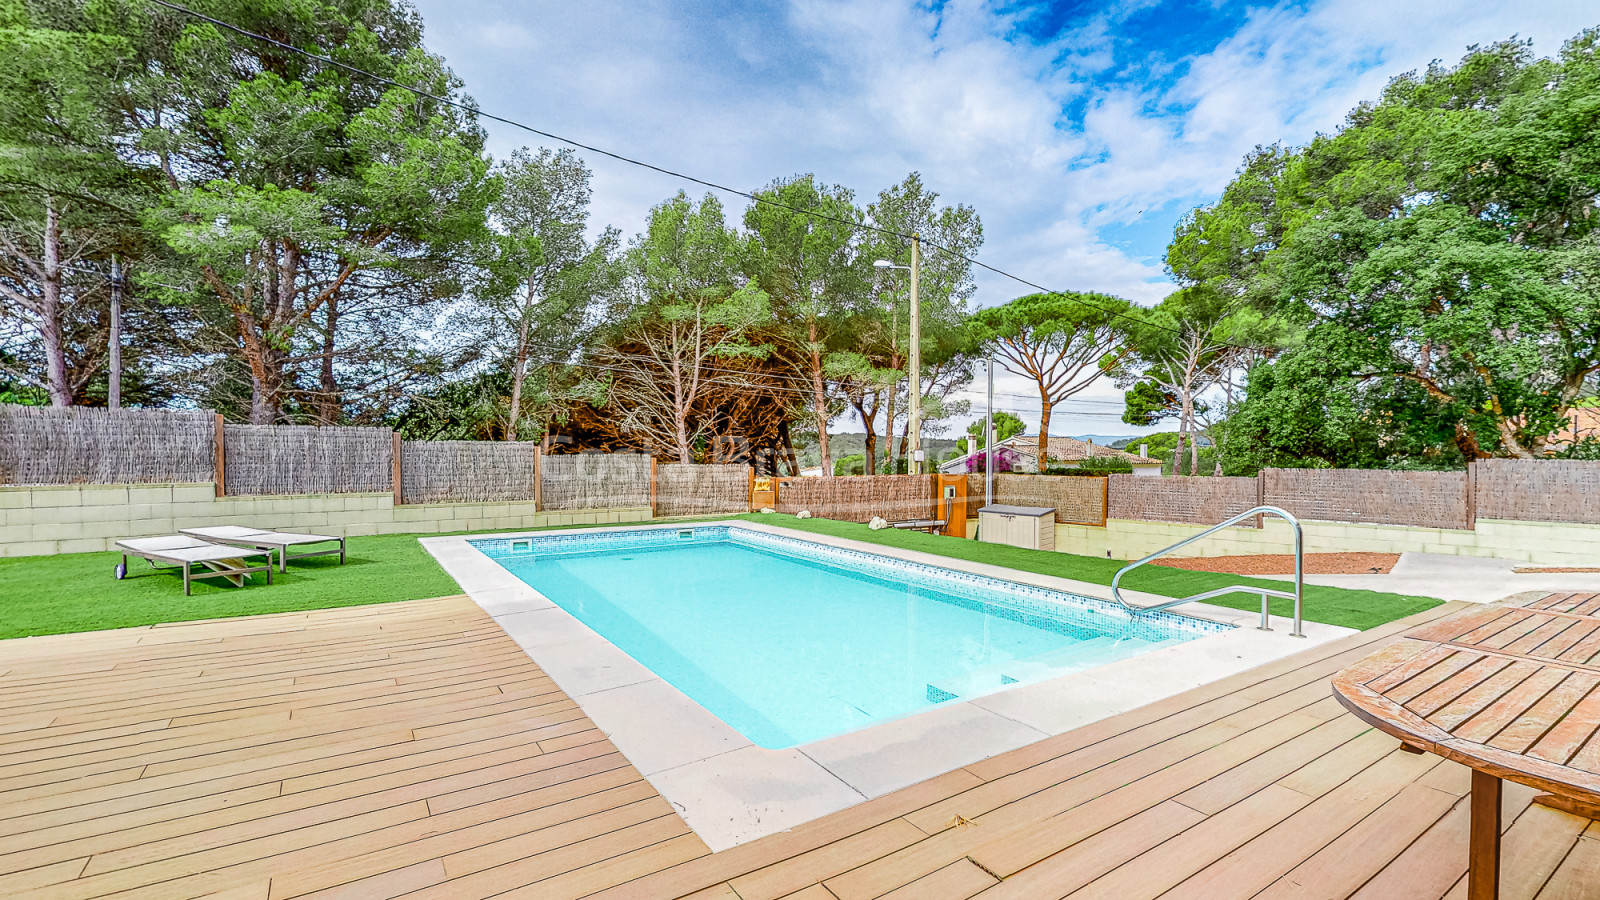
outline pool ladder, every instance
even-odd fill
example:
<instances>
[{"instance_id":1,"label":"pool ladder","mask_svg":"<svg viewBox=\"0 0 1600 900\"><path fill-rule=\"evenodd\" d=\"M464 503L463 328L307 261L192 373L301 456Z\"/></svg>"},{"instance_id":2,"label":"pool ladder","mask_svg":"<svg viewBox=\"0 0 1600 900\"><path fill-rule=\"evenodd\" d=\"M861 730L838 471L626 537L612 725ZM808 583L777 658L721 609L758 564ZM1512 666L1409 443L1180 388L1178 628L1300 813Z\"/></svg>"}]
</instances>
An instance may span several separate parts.
<instances>
[{"instance_id":1,"label":"pool ladder","mask_svg":"<svg viewBox=\"0 0 1600 900\"><path fill-rule=\"evenodd\" d=\"M1135 614L1162 611L1183 604L1235 593L1252 593L1260 595L1262 601L1260 630L1271 631L1269 623L1269 596L1293 600L1294 608L1292 637L1305 637L1302 630L1303 572L1303 536L1301 524L1292 514L1275 506L1258 506L1230 518L1197 534L1155 552L1123 567L1114 576L1111 588L1114 599L1126 609ZM1208 536L1224 528L1256 515L1272 515L1287 521L1292 527L1294 535L1294 571L1293 592L1267 588L1238 585L1221 588L1166 602L1145 606L1132 604L1122 597L1119 588L1120 579L1130 571Z\"/></svg>"}]
</instances>

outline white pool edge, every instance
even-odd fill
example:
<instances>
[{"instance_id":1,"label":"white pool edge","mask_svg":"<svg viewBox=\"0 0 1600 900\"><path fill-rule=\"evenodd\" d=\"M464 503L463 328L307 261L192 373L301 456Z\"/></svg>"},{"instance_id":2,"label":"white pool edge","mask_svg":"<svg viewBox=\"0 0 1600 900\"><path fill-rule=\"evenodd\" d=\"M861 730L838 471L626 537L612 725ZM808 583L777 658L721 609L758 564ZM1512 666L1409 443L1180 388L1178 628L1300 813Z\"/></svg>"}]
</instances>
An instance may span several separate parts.
<instances>
[{"instance_id":1,"label":"white pool edge","mask_svg":"<svg viewBox=\"0 0 1600 900\"><path fill-rule=\"evenodd\" d=\"M1198 603L1180 608L1183 615L1241 626L1093 668L971 699L953 700L930 710L789 749L771 750L758 746L478 550L470 541L552 534L522 531L422 538L421 543L469 597L494 618L675 808L712 850L720 850L771 834L995 755L1125 712L1352 633L1353 629L1306 622L1304 639L1289 637L1289 621L1274 617L1272 633L1256 630L1259 614ZM741 520L570 528L555 533L598 533L726 525L1109 600L1104 586ZM1124 591L1133 602L1148 603L1168 598Z\"/></svg>"}]
</instances>

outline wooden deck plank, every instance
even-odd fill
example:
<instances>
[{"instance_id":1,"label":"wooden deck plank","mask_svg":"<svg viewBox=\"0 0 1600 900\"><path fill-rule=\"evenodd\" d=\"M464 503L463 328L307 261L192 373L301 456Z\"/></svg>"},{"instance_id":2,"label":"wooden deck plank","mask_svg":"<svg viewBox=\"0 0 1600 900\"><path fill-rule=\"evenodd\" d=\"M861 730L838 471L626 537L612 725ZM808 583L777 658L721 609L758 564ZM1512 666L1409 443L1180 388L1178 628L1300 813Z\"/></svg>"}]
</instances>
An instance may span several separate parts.
<instances>
[{"instance_id":1,"label":"wooden deck plank","mask_svg":"<svg viewBox=\"0 0 1600 900\"><path fill-rule=\"evenodd\" d=\"M1330 700L1328 677L1398 634L1454 611L1454 606L1374 629L955 771L778 834L713 855L608 740L479 609L464 597L187 624L0 644L0 692L12 687L29 710L0 713L0 868L8 896L295 900L307 897L528 897L543 900L800 900L1208 897L1440 897L1455 889L1464 866L1465 782L1461 766L1405 753ZM1527 806L1532 791L1508 784L1506 873L1517 897L1561 900L1587 896L1600 865L1600 831L1565 813ZM1552 693L1594 688L1587 675L1552 686L1483 670L1462 687L1447 655L1411 670L1418 697L1450 680L1459 685L1426 701L1457 705L1463 733ZM1505 645L1569 651L1585 637L1541 614L1481 632ZM1505 730L1496 738L1583 750L1578 734L1532 735Z\"/></svg>"}]
</instances>

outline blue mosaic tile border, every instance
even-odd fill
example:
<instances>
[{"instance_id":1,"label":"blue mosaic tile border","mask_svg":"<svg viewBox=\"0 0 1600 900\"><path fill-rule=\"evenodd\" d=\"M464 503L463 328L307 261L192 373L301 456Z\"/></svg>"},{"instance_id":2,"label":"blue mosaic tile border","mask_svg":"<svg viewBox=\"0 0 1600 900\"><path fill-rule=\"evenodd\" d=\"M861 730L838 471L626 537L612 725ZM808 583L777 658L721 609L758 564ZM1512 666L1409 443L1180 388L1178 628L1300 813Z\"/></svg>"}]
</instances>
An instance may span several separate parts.
<instances>
[{"instance_id":1,"label":"blue mosaic tile border","mask_svg":"<svg viewBox=\"0 0 1600 900\"><path fill-rule=\"evenodd\" d=\"M761 550L937 592L965 606L1051 630L1122 634L1152 641L1182 639L1234 630L1232 625L1165 612L1134 616L1114 602L877 554L727 525L701 525L679 528L645 528L611 532L546 534L515 538L471 540L472 545L493 559L536 554L563 554L661 547L691 543L730 542Z\"/></svg>"}]
</instances>

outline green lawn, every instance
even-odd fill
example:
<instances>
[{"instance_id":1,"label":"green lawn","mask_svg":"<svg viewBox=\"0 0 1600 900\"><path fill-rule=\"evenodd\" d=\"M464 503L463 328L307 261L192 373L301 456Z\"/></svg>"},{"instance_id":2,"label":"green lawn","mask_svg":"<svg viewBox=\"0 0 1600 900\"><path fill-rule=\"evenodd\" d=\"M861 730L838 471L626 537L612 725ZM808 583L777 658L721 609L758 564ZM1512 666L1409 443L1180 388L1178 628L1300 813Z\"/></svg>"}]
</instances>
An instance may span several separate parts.
<instances>
[{"instance_id":1,"label":"green lawn","mask_svg":"<svg viewBox=\"0 0 1600 900\"><path fill-rule=\"evenodd\" d=\"M340 567L332 556L292 562L288 574L276 573L271 588L260 578L242 590L214 579L196 582L191 597L184 597L176 570L154 571L144 561L130 560L130 578L116 582L112 572L121 554L97 553L0 559L0 638L7 638L427 598L459 593L457 585L438 567L416 540L424 534L350 538L348 564ZM1106 585L1121 562L1059 553L1026 550L892 530L872 531L863 525L819 519L798 520L788 516L753 514L729 517L915 550ZM1307 586L1304 607L1307 620L1364 629L1439 605L1437 600L1382 593ZM1170 596L1182 596L1234 583L1273 585L1269 581L1151 566L1134 573L1125 582L1129 588ZM1258 596L1242 595L1209 601L1243 609L1260 609ZM1288 601L1274 601L1274 614L1289 614Z\"/></svg>"},{"instance_id":2,"label":"green lawn","mask_svg":"<svg viewBox=\"0 0 1600 900\"><path fill-rule=\"evenodd\" d=\"M1057 552L1029 550L890 529L875 532L864 525L816 518L800 519L778 514L750 514L734 518L928 553L1108 586L1113 576L1126 562ZM1441 600L1370 591L1362 591L1306 585L1302 610L1306 620L1365 630L1442 604ZM1150 565L1134 571L1121 582L1121 587L1177 598L1236 584L1284 588L1287 582ZM1239 594L1214 598L1208 603L1259 612L1260 595ZM1292 602L1275 598L1270 606L1274 615L1292 615Z\"/></svg>"}]
</instances>

